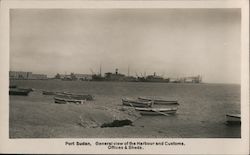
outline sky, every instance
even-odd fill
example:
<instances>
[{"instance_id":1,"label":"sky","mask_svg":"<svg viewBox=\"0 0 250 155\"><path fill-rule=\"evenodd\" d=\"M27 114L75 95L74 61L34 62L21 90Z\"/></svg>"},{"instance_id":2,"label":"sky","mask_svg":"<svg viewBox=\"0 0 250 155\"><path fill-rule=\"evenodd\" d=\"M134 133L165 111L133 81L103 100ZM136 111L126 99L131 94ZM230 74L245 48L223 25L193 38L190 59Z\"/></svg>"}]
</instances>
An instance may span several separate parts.
<instances>
[{"instance_id":1,"label":"sky","mask_svg":"<svg viewBox=\"0 0 250 155\"><path fill-rule=\"evenodd\" d=\"M98 74L100 66L102 66L102 73L109 72L114 72L117 67L120 73L127 74L129 69L130 75L139 75L144 74L149 75L154 73L166 77L180 77L187 76L202 75L204 82L211 83L240 83L241 57L240 37L241 29L241 18L240 9L12 9L10 12L10 70L17 71L31 71L35 73L43 73L53 77L56 73L84 73L91 74L91 70Z\"/></svg>"}]
</instances>

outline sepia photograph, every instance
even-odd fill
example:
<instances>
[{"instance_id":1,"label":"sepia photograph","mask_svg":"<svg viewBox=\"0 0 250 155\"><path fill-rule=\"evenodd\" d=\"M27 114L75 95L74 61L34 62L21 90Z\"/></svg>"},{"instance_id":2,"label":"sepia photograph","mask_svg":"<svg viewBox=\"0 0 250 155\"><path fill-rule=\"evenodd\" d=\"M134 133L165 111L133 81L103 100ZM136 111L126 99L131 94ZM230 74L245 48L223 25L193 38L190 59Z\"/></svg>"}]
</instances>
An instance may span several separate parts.
<instances>
[{"instance_id":1,"label":"sepia photograph","mask_svg":"<svg viewBox=\"0 0 250 155\"><path fill-rule=\"evenodd\" d=\"M241 24L241 14L240 9L10 9L10 70L9 74L10 86L10 114L9 134L10 138L126 138L241 138L240 85L241 44L240 40Z\"/></svg>"},{"instance_id":2,"label":"sepia photograph","mask_svg":"<svg viewBox=\"0 0 250 155\"><path fill-rule=\"evenodd\" d=\"M215 1L148 1L77 1L73 3L66 1L49 1L43 2L39 1L10 1L1 2L0 35L1 42L0 65L2 66L0 80L2 87L0 87L0 134L3 138L0 143L0 153L46 153L73 154L77 153L96 154L202 154L244 154L249 153L249 37L249 8L244 5L250 3L244 0L238 2L221 0Z\"/></svg>"}]
</instances>

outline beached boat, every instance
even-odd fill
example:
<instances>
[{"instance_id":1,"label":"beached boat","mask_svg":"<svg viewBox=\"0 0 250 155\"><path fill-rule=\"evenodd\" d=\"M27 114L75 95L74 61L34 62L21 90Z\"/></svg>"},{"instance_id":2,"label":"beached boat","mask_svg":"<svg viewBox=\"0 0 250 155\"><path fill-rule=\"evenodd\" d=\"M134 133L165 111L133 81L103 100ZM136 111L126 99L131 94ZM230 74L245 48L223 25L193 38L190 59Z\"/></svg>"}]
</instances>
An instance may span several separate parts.
<instances>
[{"instance_id":1,"label":"beached boat","mask_svg":"<svg viewBox=\"0 0 250 155\"><path fill-rule=\"evenodd\" d=\"M47 91L42 91L42 94L45 95L56 95L57 92Z\"/></svg>"},{"instance_id":2,"label":"beached boat","mask_svg":"<svg viewBox=\"0 0 250 155\"><path fill-rule=\"evenodd\" d=\"M9 88L17 88L17 85L9 85Z\"/></svg>"},{"instance_id":3,"label":"beached boat","mask_svg":"<svg viewBox=\"0 0 250 155\"><path fill-rule=\"evenodd\" d=\"M87 101L93 100L93 96L88 94L81 95L69 94L64 95L62 94L59 95L58 93L54 98L55 103L64 104L70 103L81 104L85 103Z\"/></svg>"},{"instance_id":4,"label":"beached boat","mask_svg":"<svg viewBox=\"0 0 250 155\"><path fill-rule=\"evenodd\" d=\"M177 107L165 108L157 108L150 107L146 108L135 108L135 110L140 112L142 116L143 115L164 115L175 114L178 109Z\"/></svg>"},{"instance_id":5,"label":"beached boat","mask_svg":"<svg viewBox=\"0 0 250 155\"><path fill-rule=\"evenodd\" d=\"M16 88L11 88L9 91L9 95L17 95L24 96L28 96L28 94L32 91L30 89L26 89Z\"/></svg>"},{"instance_id":6,"label":"beached boat","mask_svg":"<svg viewBox=\"0 0 250 155\"><path fill-rule=\"evenodd\" d=\"M126 106L137 107L151 107L152 103L151 101L141 101L137 99L127 98L122 98L122 104Z\"/></svg>"},{"instance_id":7,"label":"beached boat","mask_svg":"<svg viewBox=\"0 0 250 155\"><path fill-rule=\"evenodd\" d=\"M77 100L72 98L62 97L54 97L54 99L55 103L62 104L74 103L77 104L82 104L86 102L86 100Z\"/></svg>"},{"instance_id":8,"label":"beached boat","mask_svg":"<svg viewBox=\"0 0 250 155\"><path fill-rule=\"evenodd\" d=\"M31 88L17 88L17 89L25 91L28 91L31 92L35 90Z\"/></svg>"},{"instance_id":9,"label":"beached boat","mask_svg":"<svg viewBox=\"0 0 250 155\"><path fill-rule=\"evenodd\" d=\"M228 114L226 115L227 123L232 124L241 124L241 115L239 114Z\"/></svg>"},{"instance_id":10,"label":"beached boat","mask_svg":"<svg viewBox=\"0 0 250 155\"><path fill-rule=\"evenodd\" d=\"M150 101L154 103L152 104L163 105L179 105L178 101L174 100L169 100L161 98L151 97L138 97L139 100L144 101Z\"/></svg>"},{"instance_id":11,"label":"beached boat","mask_svg":"<svg viewBox=\"0 0 250 155\"><path fill-rule=\"evenodd\" d=\"M61 92L47 91L42 91L42 94L45 95L72 95L72 93L66 92Z\"/></svg>"}]
</instances>

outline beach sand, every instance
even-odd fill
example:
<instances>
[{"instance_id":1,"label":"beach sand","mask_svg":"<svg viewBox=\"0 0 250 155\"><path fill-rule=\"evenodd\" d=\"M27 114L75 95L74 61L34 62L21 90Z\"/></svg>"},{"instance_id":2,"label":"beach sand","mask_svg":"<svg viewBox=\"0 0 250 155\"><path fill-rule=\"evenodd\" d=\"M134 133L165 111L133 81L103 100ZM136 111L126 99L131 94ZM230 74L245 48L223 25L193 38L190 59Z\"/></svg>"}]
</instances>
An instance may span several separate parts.
<instances>
[{"instance_id":1,"label":"beach sand","mask_svg":"<svg viewBox=\"0 0 250 155\"><path fill-rule=\"evenodd\" d=\"M83 104L55 104L52 96L45 96L40 93L42 92L32 92L28 98L24 96L10 96L10 138L84 138L103 138L107 137L111 138L124 137L165 137L165 133L157 130L153 130L142 124L138 120L142 116L131 107L122 106L120 99L108 99L103 96L98 96L98 98L93 101L87 101ZM133 122L133 126L115 127L101 128L100 126L104 123L108 123L114 120L123 120L128 119ZM169 132L168 136L172 136Z\"/></svg>"},{"instance_id":2,"label":"beach sand","mask_svg":"<svg viewBox=\"0 0 250 155\"><path fill-rule=\"evenodd\" d=\"M170 84L144 83L108 83L45 81L14 81L21 87L35 88L35 91L31 92L28 96L10 96L10 100L9 107L10 111L9 116L9 137L12 138L239 138L241 135L241 126L227 126L225 115L228 112L237 112L239 108L238 93L239 86L229 85L192 85ZM144 95L153 95L156 94L170 97L176 97L180 104L178 111L175 115L166 116L162 115L158 116L142 116L131 107L122 106L121 98L128 96L134 97ZM53 96L47 96L42 94L42 90L66 91L70 91L78 93L83 90L95 96L95 101L87 101L83 104L58 104L54 103ZM103 123L110 123L114 120L123 120L128 119L133 122L133 126L100 128Z\"/></svg>"}]
</instances>

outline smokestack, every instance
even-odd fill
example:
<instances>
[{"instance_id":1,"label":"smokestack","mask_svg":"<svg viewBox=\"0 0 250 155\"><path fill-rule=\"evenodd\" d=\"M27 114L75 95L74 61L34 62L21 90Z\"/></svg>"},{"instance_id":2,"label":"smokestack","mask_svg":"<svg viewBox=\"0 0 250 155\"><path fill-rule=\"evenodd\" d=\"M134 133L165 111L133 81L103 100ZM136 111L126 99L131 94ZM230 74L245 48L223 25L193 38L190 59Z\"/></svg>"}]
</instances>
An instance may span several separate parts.
<instances>
[{"instance_id":1,"label":"smokestack","mask_svg":"<svg viewBox=\"0 0 250 155\"><path fill-rule=\"evenodd\" d=\"M118 73L118 69L116 67L115 72L116 76Z\"/></svg>"}]
</instances>

